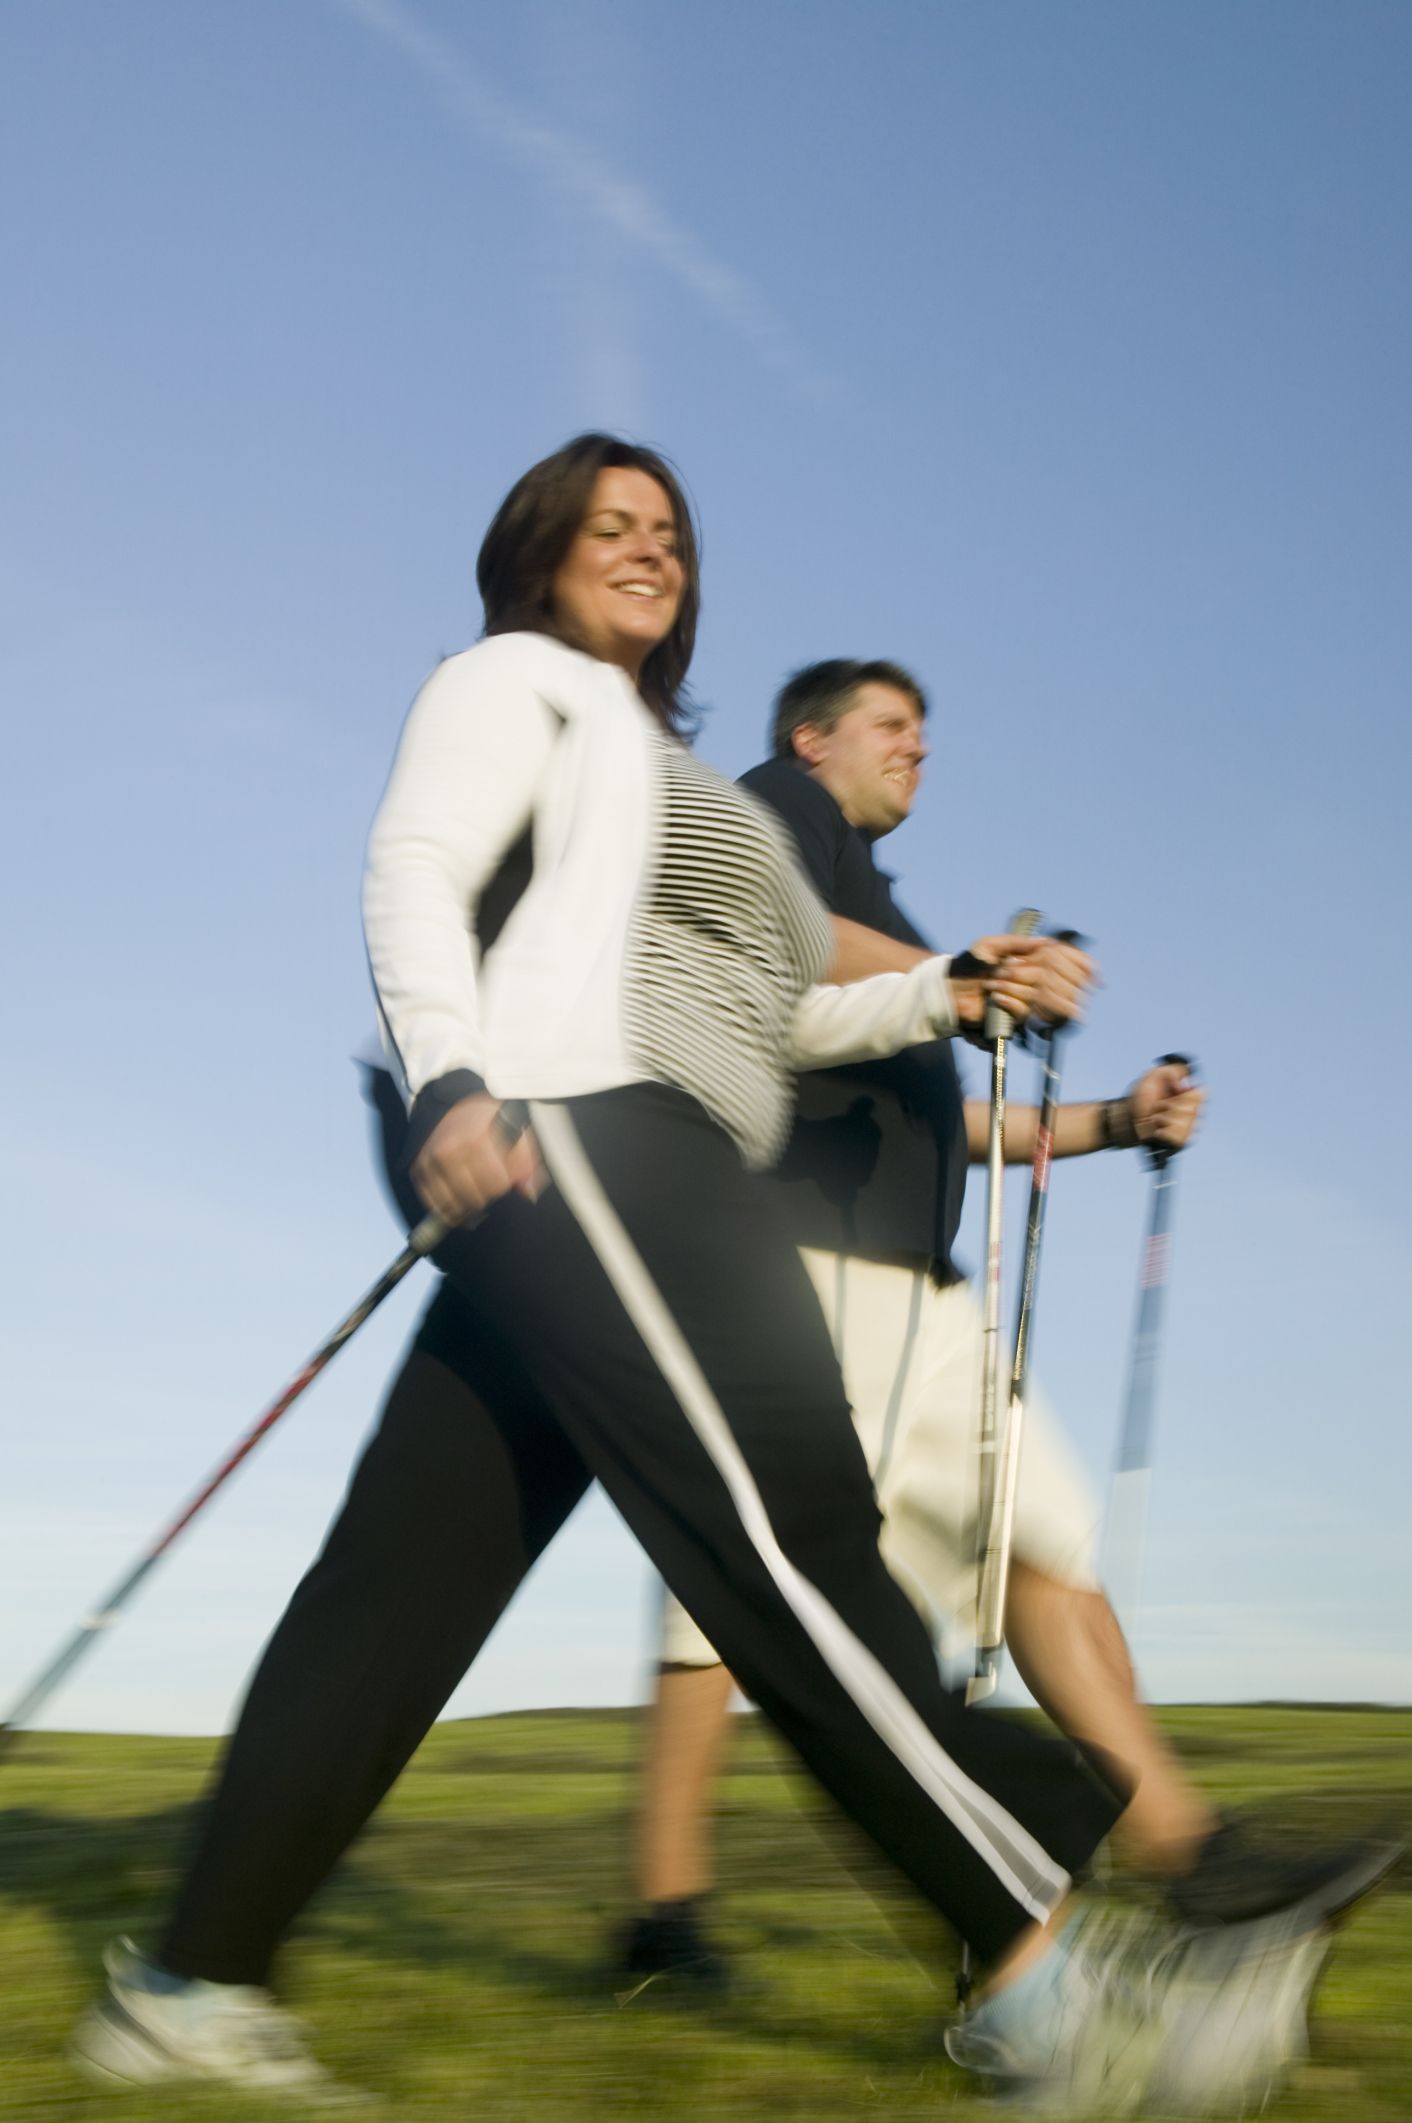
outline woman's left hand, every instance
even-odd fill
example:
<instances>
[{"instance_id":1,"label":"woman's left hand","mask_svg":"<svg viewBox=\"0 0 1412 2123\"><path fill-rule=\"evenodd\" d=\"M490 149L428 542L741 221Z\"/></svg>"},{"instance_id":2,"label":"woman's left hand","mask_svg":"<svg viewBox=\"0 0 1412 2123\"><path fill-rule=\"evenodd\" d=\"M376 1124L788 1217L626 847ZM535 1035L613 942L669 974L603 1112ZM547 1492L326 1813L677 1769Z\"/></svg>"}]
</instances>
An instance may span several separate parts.
<instances>
[{"instance_id":1,"label":"woman's left hand","mask_svg":"<svg viewBox=\"0 0 1412 2123\"><path fill-rule=\"evenodd\" d=\"M952 988L961 1025L979 1027L984 1023L987 1001L993 1001L1018 1024L1033 1019L1052 1025L1081 1021L1086 997L1100 975L1093 959L1079 947L1054 938L1006 934L983 937L971 945L965 957L993 970L969 981L952 978Z\"/></svg>"}]
</instances>

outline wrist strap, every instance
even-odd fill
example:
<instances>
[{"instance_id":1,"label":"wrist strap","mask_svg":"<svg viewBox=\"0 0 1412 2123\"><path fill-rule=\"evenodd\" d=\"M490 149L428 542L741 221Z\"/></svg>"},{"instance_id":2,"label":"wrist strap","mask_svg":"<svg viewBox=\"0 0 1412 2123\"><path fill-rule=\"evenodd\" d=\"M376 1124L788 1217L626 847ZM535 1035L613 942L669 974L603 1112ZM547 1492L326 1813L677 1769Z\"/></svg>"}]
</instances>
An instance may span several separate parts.
<instances>
[{"instance_id":1,"label":"wrist strap","mask_svg":"<svg viewBox=\"0 0 1412 2123\"><path fill-rule=\"evenodd\" d=\"M1131 1098L1127 1095L1101 1103L1099 1110L1100 1147L1104 1149L1131 1149L1137 1147L1140 1140L1136 1129Z\"/></svg>"}]
</instances>

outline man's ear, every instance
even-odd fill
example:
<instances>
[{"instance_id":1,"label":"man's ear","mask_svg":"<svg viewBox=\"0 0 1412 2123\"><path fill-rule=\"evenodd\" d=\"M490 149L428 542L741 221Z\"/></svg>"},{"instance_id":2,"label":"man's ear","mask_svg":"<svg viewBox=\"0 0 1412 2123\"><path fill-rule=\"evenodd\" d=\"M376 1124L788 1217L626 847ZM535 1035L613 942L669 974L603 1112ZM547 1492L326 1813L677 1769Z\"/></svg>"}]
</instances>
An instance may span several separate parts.
<instances>
[{"instance_id":1,"label":"man's ear","mask_svg":"<svg viewBox=\"0 0 1412 2123\"><path fill-rule=\"evenodd\" d=\"M817 765L822 754L825 742L824 734L813 724L805 723L796 726L791 735L795 756L809 767Z\"/></svg>"}]
</instances>

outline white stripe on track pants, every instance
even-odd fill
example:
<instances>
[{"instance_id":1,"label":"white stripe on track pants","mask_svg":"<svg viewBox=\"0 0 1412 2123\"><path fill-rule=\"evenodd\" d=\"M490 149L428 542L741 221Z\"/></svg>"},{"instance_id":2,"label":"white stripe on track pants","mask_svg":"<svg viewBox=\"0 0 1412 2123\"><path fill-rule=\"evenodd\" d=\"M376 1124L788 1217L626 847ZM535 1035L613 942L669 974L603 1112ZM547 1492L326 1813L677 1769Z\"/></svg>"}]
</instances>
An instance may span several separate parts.
<instances>
[{"instance_id":1,"label":"white stripe on track pants","mask_svg":"<svg viewBox=\"0 0 1412 2123\"><path fill-rule=\"evenodd\" d=\"M442 1251L450 1284L433 1303L321 1556L297 1591L255 1678L161 1957L177 1973L259 1983L279 1938L402 1768L542 1548L595 1476L745 1688L846 1811L987 1961L1054 1907L1122 1807L1070 1746L972 1710L942 1685L926 1629L878 1555L878 1512L820 1309L768 1188L745 1172L733 1143L691 1098L666 1086L640 1085L535 1109L535 1125L555 1186L534 1206L513 1198Z\"/></svg>"}]
</instances>

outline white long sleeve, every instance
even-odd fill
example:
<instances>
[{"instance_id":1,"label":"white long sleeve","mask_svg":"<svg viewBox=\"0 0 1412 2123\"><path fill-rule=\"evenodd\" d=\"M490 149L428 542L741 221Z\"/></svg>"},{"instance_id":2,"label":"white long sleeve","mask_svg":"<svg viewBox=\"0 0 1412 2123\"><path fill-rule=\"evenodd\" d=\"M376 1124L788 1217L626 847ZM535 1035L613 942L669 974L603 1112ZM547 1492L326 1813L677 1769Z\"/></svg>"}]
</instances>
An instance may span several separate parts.
<instances>
[{"instance_id":1,"label":"white long sleeve","mask_svg":"<svg viewBox=\"0 0 1412 2123\"><path fill-rule=\"evenodd\" d=\"M911 1045L956 1034L961 1027L949 978L950 956L940 956L923 961L905 973L883 973L846 985L815 985L806 990L796 1008L791 1026L790 1063L795 1070L819 1069L890 1056Z\"/></svg>"},{"instance_id":2,"label":"white long sleeve","mask_svg":"<svg viewBox=\"0 0 1412 2123\"><path fill-rule=\"evenodd\" d=\"M845 987L807 986L828 959L827 915L800 873L779 820L667 738L623 671L544 636L525 633L489 639L439 665L414 702L370 838L363 896L366 942L386 1041L413 1101L429 1093L424 1112L482 1086L498 1097L566 1099L649 1079L677 1084L703 1103L756 1166L771 1163L788 1135L791 1071L876 1058L956 1029L945 959ZM507 852L530 826L533 870L483 965L475 935L478 902Z\"/></svg>"},{"instance_id":3,"label":"white long sleeve","mask_svg":"<svg viewBox=\"0 0 1412 2123\"><path fill-rule=\"evenodd\" d=\"M485 1055L478 983L478 957L469 917L478 895L531 816L535 791L552 747L557 717L532 682L521 636L487 641L444 662L426 680L407 718L388 785L369 839L363 894L364 931L379 1006L412 1093L451 1071L484 1072Z\"/></svg>"}]
</instances>

